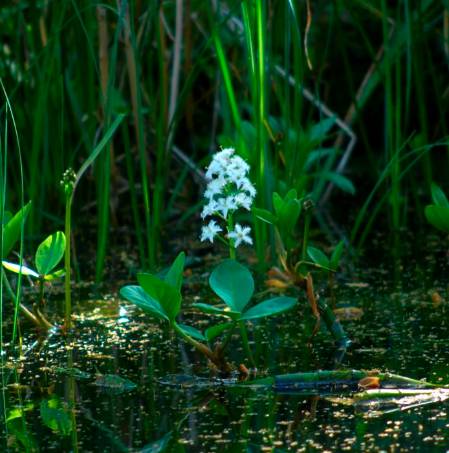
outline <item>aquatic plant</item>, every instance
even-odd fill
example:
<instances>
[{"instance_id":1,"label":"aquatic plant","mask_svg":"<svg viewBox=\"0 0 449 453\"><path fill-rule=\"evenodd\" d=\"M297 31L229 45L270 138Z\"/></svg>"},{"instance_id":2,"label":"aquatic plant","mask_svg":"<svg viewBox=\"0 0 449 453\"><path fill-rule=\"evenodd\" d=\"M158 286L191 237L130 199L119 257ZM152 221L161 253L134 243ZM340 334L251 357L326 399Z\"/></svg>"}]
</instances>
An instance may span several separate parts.
<instances>
[{"instance_id":1,"label":"aquatic plant","mask_svg":"<svg viewBox=\"0 0 449 453\"><path fill-rule=\"evenodd\" d=\"M431 185L431 191L432 199L434 204L426 206L425 211L425 215L429 223L431 223L434 227L447 233L449 233L449 202L446 196L440 187L433 182Z\"/></svg>"},{"instance_id":2,"label":"aquatic plant","mask_svg":"<svg viewBox=\"0 0 449 453\"><path fill-rule=\"evenodd\" d=\"M44 241L39 244L35 254L35 269L20 263L19 264L4 260L2 260L3 267L12 272L17 274L34 278L38 281L39 287L39 294L38 301L33 304L33 315L31 319L36 322L39 326L47 329L53 327L46 318L44 312L45 305L44 292L45 282L50 282L64 275L64 269L54 270L63 257L66 245L66 239L64 233L59 231L47 237Z\"/></svg>"},{"instance_id":3,"label":"aquatic plant","mask_svg":"<svg viewBox=\"0 0 449 453\"><path fill-rule=\"evenodd\" d=\"M240 208L250 211L257 191L248 177L250 167L241 157L236 154L234 148L226 148L214 154L206 173L208 183L204 195L207 202L204 206L201 213L202 219L214 217L224 222L223 229L215 220L211 220L201 228L201 241L208 241L213 242L216 237L229 247L230 258L235 259L235 249L245 243L252 246L253 242L250 234L251 228L235 222L235 215ZM225 231L225 234L219 234Z\"/></svg>"}]
</instances>

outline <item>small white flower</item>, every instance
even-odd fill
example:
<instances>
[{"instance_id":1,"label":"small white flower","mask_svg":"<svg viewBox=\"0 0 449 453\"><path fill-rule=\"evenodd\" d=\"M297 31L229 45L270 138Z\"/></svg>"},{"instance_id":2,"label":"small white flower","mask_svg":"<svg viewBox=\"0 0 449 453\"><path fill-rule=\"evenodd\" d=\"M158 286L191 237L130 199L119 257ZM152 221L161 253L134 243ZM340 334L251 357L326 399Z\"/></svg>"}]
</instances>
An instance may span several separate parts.
<instances>
[{"instance_id":1,"label":"small white flower","mask_svg":"<svg viewBox=\"0 0 449 453\"><path fill-rule=\"evenodd\" d=\"M234 240L234 247L238 247L242 242L252 245L253 241L249 235L251 230L251 228L247 226L242 227L238 222L235 226L235 227L234 231L230 231L228 234L228 238Z\"/></svg>"},{"instance_id":2,"label":"small white flower","mask_svg":"<svg viewBox=\"0 0 449 453\"><path fill-rule=\"evenodd\" d=\"M244 178L243 182L242 180L241 190L242 190L248 193L250 197L254 198L256 195L256 190L252 183L250 182L248 178Z\"/></svg>"},{"instance_id":3,"label":"small white flower","mask_svg":"<svg viewBox=\"0 0 449 453\"><path fill-rule=\"evenodd\" d=\"M206 217L213 215L214 213L218 211L218 205L216 201L212 200L210 200L208 204L204 206L202 211L201 216L204 219Z\"/></svg>"},{"instance_id":4,"label":"small white flower","mask_svg":"<svg viewBox=\"0 0 449 453\"><path fill-rule=\"evenodd\" d=\"M211 220L208 225L202 227L202 230L200 240L203 242L207 240L208 240L212 243L213 243L214 237L222 230L220 226L216 224L215 220Z\"/></svg>"},{"instance_id":5,"label":"small white flower","mask_svg":"<svg viewBox=\"0 0 449 453\"><path fill-rule=\"evenodd\" d=\"M207 188L204 194L205 197L209 199L213 198L216 195L222 192L223 188L226 186L227 182L228 181L224 178L225 177L221 175L217 178L213 179L208 183Z\"/></svg>"},{"instance_id":6,"label":"small white flower","mask_svg":"<svg viewBox=\"0 0 449 453\"><path fill-rule=\"evenodd\" d=\"M250 210L252 205L253 199L244 193L240 191L234 198L237 207L242 207L247 210Z\"/></svg>"},{"instance_id":7,"label":"small white flower","mask_svg":"<svg viewBox=\"0 0 449 453\"><path fill-rule=\"evenodd\" d=\"M226 196L228 197L223 197L218 199L217 202L217 211L221 211L222 214L224 218L227 218L228 214L230 211L234 211L237 209L237 205L234 196Z\"/></svg>"}]
</instances>

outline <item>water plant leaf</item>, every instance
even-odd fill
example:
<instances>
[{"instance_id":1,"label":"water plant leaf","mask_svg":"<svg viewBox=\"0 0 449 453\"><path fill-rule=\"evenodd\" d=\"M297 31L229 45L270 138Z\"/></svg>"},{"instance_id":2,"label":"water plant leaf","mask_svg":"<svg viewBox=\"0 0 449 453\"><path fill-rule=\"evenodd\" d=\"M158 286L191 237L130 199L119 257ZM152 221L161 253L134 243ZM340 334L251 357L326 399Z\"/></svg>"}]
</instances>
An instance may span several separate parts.
<instances>
[{"instance_id":1,"label":"water plant leaf","mask_svg":"<svg viewBox=\"0 0 449 453\"><path fill-rule=\"evenodd\" d=\"M230 259L224 261L214 269L209 279L209 283L214 292L230 307L232 311L238 312L242 312L245 307L248 303L252 296L254 291L254 280L249 270L244 266L234 260Z\"/></svg>"},{"instance_id":2,"label":"water plant leaf","mask_svg":"<svg viewBox=\"0 0 449 453\"><path fill-rule=\"evenodd\" d=\"M449 232L449 208L445 207L432 205L428 205L425 209L425 215L429 223L430 223L435 227L447 233Z\"/></svg>"},{"instance_id":3,"label":"water plant leaf","mask_svg":"<svg viewBox=\"0 0 449 453\"><path fill-rule=\"evenodd\" d=\"M49 281L51 281L64 276L65 274L65 270L63 269L59 269L59 270L49 274L44 275L44 280Z\"/></svg>"},{"instance_id":4,"label":"water plant leaf","mask_svg":"<svg viewBox=\"0 0 449 453\"><path fill-rule=\"evenodd\" d=\"M295 306L297 299L290 297L284 296L280 296L264 301L253 307L244 312L240 320L248 320L271 316L279 314L289 310Z\"/></svg>"},{"instance_id":5,"label":"water plant leaf","mask_svg":"<svg viewBox=\"0 0 449 453\"><path fill-rule=\"evenodd\" d=\"M173 321L180 311L181 303L181 293L171 285L151 274L145 273L139 273L137 277L139 284L149 296L158 301L171 322Z\"/></svg>"},{"instance_id":6,"label":"water plant leaf","mask_svg":"<svg viewBox=\"0 0 449 453\"><path fill-rule=\"evenodd\" d=\"M178 324L178 328L179 327L189 336L193 338L201 341L205 341L206 339L202 332L195 328L194 327L183 324Z\"/></svg>"},{"instance_id":7,"label":"water plant leaf","mask_svg":"<svg viewBox=\"0 0 449 453\"><path fill-rule=\"evenodd\" d=\"M449 208L449 202L446 196L440 187L436 184L432 182L431 187L431 189L432 199L435 205L443 207Z\"/></svg>"},{"instance_id":8,"label":"water plant leaf","mask_svg":"<svg viewBox=\"0 0 449 453\"><path fill-rule=\"evenodd\" d=\"M196 308L197 308L204 313L210 314L214 314L223 315L228 317L232 319L237 319L240 317L241 313L242 312L238 312L217 307L209 304L201 303L195 303L191 305Z\"/></svg>"},{"instance_id":9,"label":"water plant leaf","mask_svg":"<svg viewBox=\"0 0 449 453\"><path fill-rule=\"evenodd\" d=\"M60 261L64 255L66 243L66 239L64 233L60 231L57 231L46 238L38 247L35 257L35 262L36 268L40 275L45 275L49 274Z\"/></svg>"},{"instance_id":10,"label":"water plant leaf","mask_svg":"<svg viewBox=\"0 0 449 453\"><path fill-rule=\"evenodd\" d=\"M320 250L319 249L312 246L308 246L307 249L307 253L308 255L315 264L317 264L322 267L327 269L330 268L330 262L327 256Z\"/></svg>"},{"instance_id":11,"label":"water plant leaf","mask_svg":"<svg viewBox=\"0 0 449 453\"><path fill-rule=\"evenodd\" d=\"M185 252L180 252L168 271L165 277L165 282L167 283L180 292L182 284L183 278L183 273L185 261Z\"/></svg>"},{"instance_id":12,"label":"water plant leaf","mask_svg":"<svg viewBox=\"0 0 449 453\"><path fill-rule=\"evenodd\" d=\"M330 117L323 120L317 123L312 125L308 131L308 138L314 145L322 142L326 137L335 122L336 117Z\"/></svg>"},{"instance_id":13,"label":"water plant leaf","mask_svg":"<svg viewBox=\"0 0 449 453\"><path fill-rule=\"evenodd\" d=\"M277 216L279 216L279 215L281 212L284 202L281 196L276 192L274 192L272 196L273 206Z\"/></svg>"},{"instance_id":14,"label":"water plant leaf","mask_svg":"<svg viewBox=\"0 0 449 453\"><path fill-rule=\"evenodd\" d=\"M147 294L144 289L139 286L135 285L128 285L120 289L120 295L127 300L133 303L147 313L159 319L169 321L169 317L165 312L159 302Z\"/></svg>"},{"instance_id":15,"label":"water plant leaf","mask_svg":"<svg viewBox=\"0 0 449 453\"><path fill-rule=\"evenodd\" d=\"M344 242L342 239L336 246L331 255L330 262L330 266L333 270L337 270L342 254L344 250Z\"/></svg>"},{"instance_id":16,"label":"water plant leaf","mask_svg":"<svg viewBox=\"0 0 449 453\"><path fill-rule=\"evenodd\" d=\"M41 417L45 425L50 428L54 432L66 436L70 434L73 428L71 417L69 416L68 412L62 405L60 400L55 395L52 398L41 401L40 410Z\"/></svg>"},{"instance_id":17,"label":"water plant leaf","mask_svg":"<svg viewBox=\"0 0 449 453\"><path fill-rule=\"evenodd\" d=\"M205 332L205 336L207 340L207 341L211 341L224 332L234 326L234 323L224 323L215 325L208 328Z\"/></svg>"},{"instance_id":18,"label":"water plant leaf","mask_svg":"<svg viewBox=\"0 0 449 453\"><path fill-rule=\"evenodd\" d=\"M21 266L17 264L6 261L2 261L3 266L7 269L17 274L22 273L22 275L30 276L32 277L39 278L39 274L33 270L23 265Z\"/></svg>"},{"instance_id":19,"label":"water plant leaf","mask_svg":"<svg viewBox=\"0 0 449 453\"><path fill-rule=\"evenodd\" d=\"M254 208L256 207L252 208L252 211L256 217L265 222L269 224L274 224L277 222L277 218L274 214L269 211L265 209L259 208Z\"/></svg>"},{"instance_id":20,"label":"water plant leaf","mask_svg":"<svg viewBox=\"0 0 449 453\"><path fill-rule=\"evenodd\" d=\"M117 395L126 392L134 390L138 386L130 380L114 374L97 374L95 381L91 384Z\"/></svg>"},{"instance_id":21,"label":"water plant leaf","mask_svg":"<svg viewBox=\"0 0 449 453\"><path fill-rule=\"evenodd\" d=\"M27 216L31 208L31 202L29 202L21 209L4 225L3 234L3 249L2 258L6 258L9 254L20 237L22 223L25 222Z\"/></svg>"}]
</instances>

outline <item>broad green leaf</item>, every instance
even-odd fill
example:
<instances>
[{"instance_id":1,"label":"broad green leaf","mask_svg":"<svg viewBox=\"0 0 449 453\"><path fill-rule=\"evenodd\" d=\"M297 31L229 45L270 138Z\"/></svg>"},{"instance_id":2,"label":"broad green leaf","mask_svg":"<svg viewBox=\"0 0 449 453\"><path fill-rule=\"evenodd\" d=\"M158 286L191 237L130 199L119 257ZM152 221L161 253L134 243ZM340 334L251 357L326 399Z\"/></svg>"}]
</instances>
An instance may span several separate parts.
<instances>
[{"instance_id":1,"label":"broad green leaf","mask_svg":"<svg viewBox=\"0 0 449 453\"><path fill-rule=\"evenodd\" d=\"M264 301L253 307L244 312L240 320L248 320L260 318L279 314L289 310L295 306L297 299L291 297L281 296Z\"/></svg>"},{"instance_id":2,"label":"broad green leaf","mask_svg":"<svg viewBox=\"0 0 449 453\"><path fill-rule=\"evenodd\" d=\"M425 207L425 215L428 221L435 227L449 234L449 207L436 206L434 205L430 205Z\"/></svg>"},{"instance_id":3,"label":"broad green leaf","mask_svg":"<svg viewBox=\"0 0 449 453\"><path fill-rule=\"evenodd\" d=\"M159 319L169 321L169 317L164 311L160 303L146 293L140 286L135 285L130 285L121 288L120 295L125 299L133 303L147 313Z\"/></svg>"},{"instance_id":4,"label":"broad green leaf","mask_svg":"<svg viewBox=\"0 0 449 453\"><path fill-rule=\"evenodd\" d=\"M278 223L280 228L284 230L284 233L291 233L298 220L301 210L301 203L296 199L292 199L284 203L278 215Z\"/></svg>"},{"instance_id":5,"label":"broad green leaf","mask_svg":"<svg viewBox=\"0 0 449 453\"><path fill-rule=\"evenodd\" d=\"M195 328L194 327L183 324L177 324L180 329L186 334L191 337L197 340L203 341L207 340L206 339L202 332Z\"/></svg>"},{"instance_id":6,"label":"broad green leaf","mask_svg":"<svg viewBox=\"0 0 449 453\"><path fill-rule=\"evenodd\" d=\"M181 303L181 295L179 291L164 281L151 274L144 273L140 273L136 276L141 287L154 299L158 301L171 321L173 321L180 311Z\"/></svg>"},{"instance_id":7,"label":"broad green leaf","mask_svg":"<svg viewBox=\"0 0 449 453\"><path fill-rule=\"evenodd\" d=\"M434 204L438 206L443 207L449 208L449 202L446 196L440 187L436 184L432 182L431 187L432 201L433 199Z\"/></svg>"},{"instance_id":8,"label":"broad green leaf","mask_svg":"<svg viewBox=\"0 0 449 453\"><path fill-rule=\"evenodd\" d=\"M249 270L244 266L231 259L224 261L214 269L209 279L209 283L214 292L230 307L232 311L242 312L254 293L254 280Z\"/></svg>"},{"instance_id":9,"label":"broad green leaf","mask_svg":"<svg viewBox=\"0 0 449 453\"><path fill-rule=\"evenodd\" d=\"M40 407L40 411L41 417L45 425L50 428L54 432L66 436L70 434L73 427L71 418L68 412L62 405L60 399L54 396L47 400L42 400Z\"/></svg>"},{"instance_id":10,"label":"broad green leaf","mask_svg":"<svg viewBox=\"0 0 449 453\"><path fill-rule=\"evenodd\" d=\"M22 223L24 223L31 207L31 202L29 202L20 210L4 225L3 236L3 245L2 258L6 258L9 254L20 237Z\"/></svg>"},{"instance_id":11,"label":"broad green leaf","mask_svg":"<svg viewBox=\"0 0 449 453\"><path fill-rule=\"evenodd\" d=\"M332 172L325 172L320 174L322 178L326 179L330 181L337 187L343 191L354 195L356 191L354 186L352 182L346 177L338 173Z\"/></svg>"},{"instance_id":12,"label":"broad green leaf","mask_svg":"<svg viewBox=\"0 0 449 453\"><path fill-rule=\"evenodd\" d=\"M335 270L337 269L343 252L344 250L344 242L342 239L336 246L332 253L330 260L330 267Z\"/></svg>"},{"instance_id":13,"label":"broad green leaf","mask_svg":"<svg viewBox=\"0 0 449 453\"><path fill-rule=\"evenodd\" d=\"M333 156L337 154L338 150L334 148L320 148L311 151L308 156L305 164L304 171L308 171L312 170L315 165L318 165L318 162L322 159L326 157Z\"/></svg>"},{"instance_id":14,"label":"broad green leaf","mask_svg":"<svg viewBox=\"0 0 449 453\"><path fill-rule=\"evenodd\" d=\"M209 328L205 330L205 336L208 341L211 341L224 332L234 326L234 323L221 323L223 324L218 324Z\"/></svg>"},{"instance_id":15,"label":"broad green leaf","mask_svg":"<svg viewBox=\"0 0 449 453\"><path fill-rule=\"evenodd\" d=\"M48 275L53 269L61 260L65 251L66 241L65 234L59 231L47 237L38 247L35 257L35 262L36 268L40 275Z\"/></svg>"},{"instance_id":16,"label":"broad green leaf","mask_svg":"<svg viewBox=\"0 0 449 453\"><path fill-rule=\"evenodd\" d=\"M185 252L180 252L168 271L165 277L165 282L167 283L179 292L181 292L181 288L183 279L183 273L185 261Z\"/></svg>"},{"instance_id":17,"label":"broad green leaf","mask_svg":"<svg viewBox=\"0 0 449 453\"><path fill-rule=\"evenodd\" d=\"M312 246L308 246L307 249L307 253L308 255L314 263L319 265L320 266L325 268L329 268L330 267L330 263L328 257L320 250Z\"/></svg>"},{"instance_id":18,"label":"broad green leaf","mask_svg":"<svg viewBox=\"0 0 449 453\"><path fill-rule=\"evenodd\" d=\"M195 303L191 305L204 313L210 314L223 315L228 317L232 319L238 319L242 313L221 308L209 304L201 303Z\"/></svg>"},{"instance_id":19,"label":"broad green leaf","mask_svg":"<svg viewBox=\"0 0 449 453\"><path fill-rule=\"evenodd\" d=\"M44 280L49 281L59 278L65 275L65 271L64 269L60 269L50 274L48 274L44 276Z\"/></svg>"},{"instance_id":20,"label":"broad green leaf","mask_svg":"<svg viewBox=\"0 0 449 453\"><path fill-rule=\"evenodd\" d=\"M269 211L265 209L257 208L253 208L252 211L256 217L267 223L271 224L275 224L277 220L277 218L274 214Z\"/></svg>"},{"instance_id":21,"label":"broad green leaf","mask_svg":"<svg viewBox=\"0 0 449 453\"><path fill-rule=\"evenodd\" d=\"M11 263L6 261L2 261L3 266L7 269L13 272L18 274L20 273L23 275L38 278L40 277L38 273L31 269L23 265L21 266L17 265L19 264Z\"/></svg>"}]
</instances>

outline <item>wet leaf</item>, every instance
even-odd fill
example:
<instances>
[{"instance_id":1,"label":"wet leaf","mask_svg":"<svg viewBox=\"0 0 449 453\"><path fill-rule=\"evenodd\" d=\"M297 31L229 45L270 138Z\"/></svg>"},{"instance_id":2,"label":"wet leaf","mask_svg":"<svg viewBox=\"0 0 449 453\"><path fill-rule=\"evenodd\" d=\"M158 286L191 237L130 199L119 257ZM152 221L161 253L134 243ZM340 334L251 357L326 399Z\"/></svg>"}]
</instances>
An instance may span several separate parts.
<instances>
[{"instance_id":1,"label":"wet leaf","mask_svg":"<svg viewBox=\"0 0 449 453\"><path fill-rule=\"evenodd\" d=\"M179 292L181 291L181 289L183 278L183 273L185 261L185 252L180 252L168 271L165 277L165 282L171 286Z\"/></svg>"},{"instance_id":2,"label":"wet leaf","mask_svg":"<svg viewBox=\"0 0 449 453\"><path fill-rule=\"evenodd\" d=\"M35 257L35 262L36 268L40 275L48 275L61 260L65 252L66 240L64 233L59 231L47 237L38 247Z\"/></svg>"},{"instance_id":3,"label":"wet leaf","mask_svg":"<svg viewBox=\"0 0 449 453\"><path fill-rule=\"evenodd\" d=\"M201 341L205 341L206 337L202 334L202 332L195 328L194 327L183 324L178 324L178 328L179 327L189 336L193 338Z\"/></svg>"},{"instance_id":4,"label":"wet leaf","mask_svg":"<svg viewBox=\"0 0 449 453\"><path fill-rule=\"evenodd\" d=\"M134 285L130 285L124 287L120 289L120 295L125 299L133 303L143 310L147 313L159 319L168 321L170 320L158 301L154 299L145 292L140 286Z\"/></svg>"},{"instance_id":5,"label":"wet leaf","mask_svg":"<svg viewBox=\"0 0 449 453\"><path fill-rule=\"evenodd\" d=\"M235 312L242 312L245 307L248 303L252 296L254 291L254 281L250 272L246 267L231 259L224 261L214 269L209 279L209 283L214 292Z\"/></svg>"},{"instance_id":6,"label":"wet leaf","mask_svg":"<svg viewBox=\"0 0 449 453\"><path fill-rule=\"evenodd\" d=\"M166 314L170 321L173 321L180 311L181 303L181 295L179 291L169 284L155 276L147 273L139 273L137 277L139 284L147 294L161 305L165 314Z\"/></svg>"},{"instance_id":7,"label":"wet leaf","mask_svg":"<svg viewBox=\"0 0 449 453\"><path fill-rule=\"evenodd\" d=\"M248 320L271 316L279 314L289 310L296 305L297 299L290 297L285 296L281 296L270 299L260 303L244 312L241 318L243 320Z\"/></svg>"}]
</instances>

